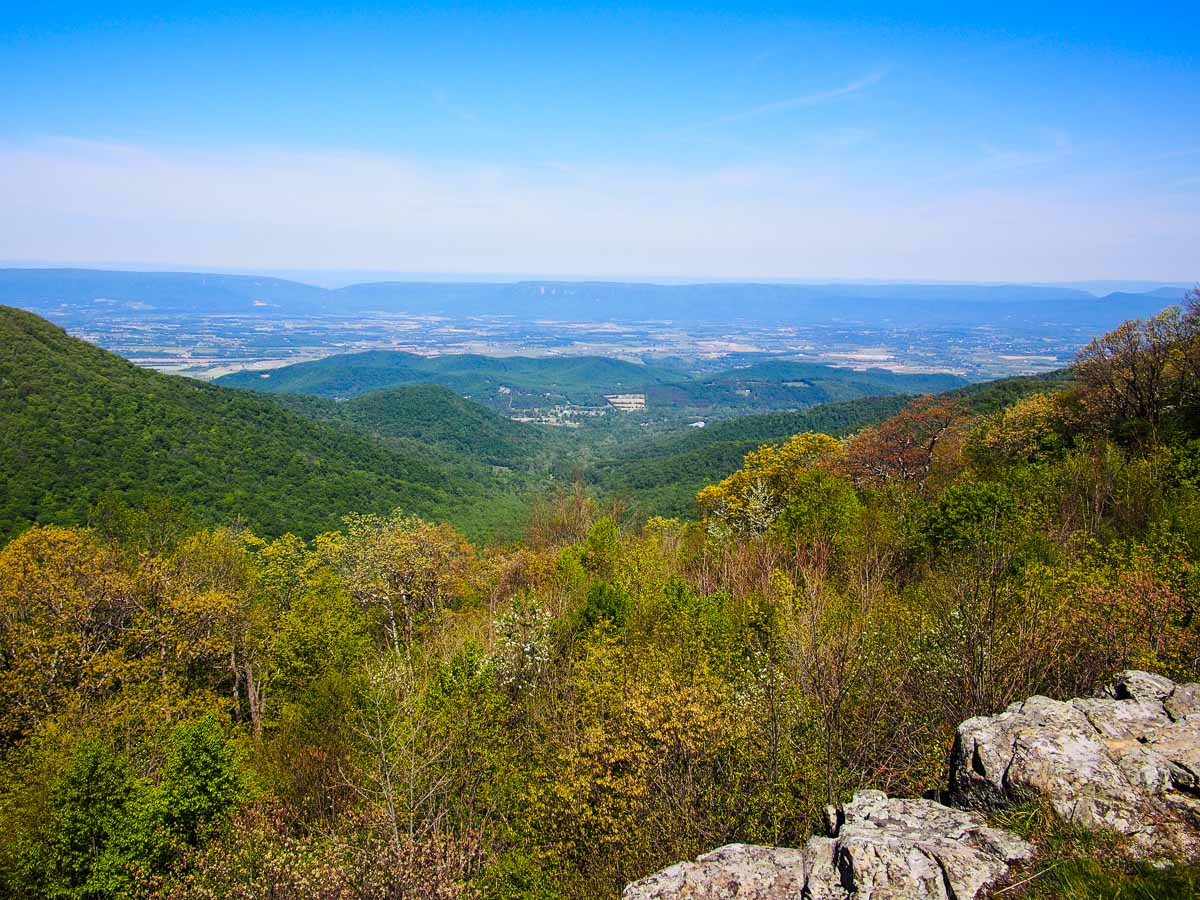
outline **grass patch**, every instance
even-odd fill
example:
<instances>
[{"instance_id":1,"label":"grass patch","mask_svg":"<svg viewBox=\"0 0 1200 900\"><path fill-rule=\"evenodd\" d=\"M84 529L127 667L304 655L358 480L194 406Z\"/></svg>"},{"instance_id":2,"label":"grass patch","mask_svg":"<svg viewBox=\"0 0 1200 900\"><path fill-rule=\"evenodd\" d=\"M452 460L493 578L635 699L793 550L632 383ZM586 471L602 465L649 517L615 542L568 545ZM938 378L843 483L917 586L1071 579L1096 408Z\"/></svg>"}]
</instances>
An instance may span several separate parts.
<instances>
[{"instance_id":1,"label":"grass patch","mask_svg":"<svg viewBox=\"0 0 1200 900\"><path fill-rule=\"evenodd\" d=\"M1185 898L1200 898L1200 866L1193 862L1161 867L1131 857L1127 840L1116 834L1090 831L1065 823L1044 803L1034 800L993 813L992 824L1014 832L1037 844L1037 855L1033 862L1014 873L1007 885L1000 885L992 896L997 900L1181 900Z\"/></svg>"}]
</instances>

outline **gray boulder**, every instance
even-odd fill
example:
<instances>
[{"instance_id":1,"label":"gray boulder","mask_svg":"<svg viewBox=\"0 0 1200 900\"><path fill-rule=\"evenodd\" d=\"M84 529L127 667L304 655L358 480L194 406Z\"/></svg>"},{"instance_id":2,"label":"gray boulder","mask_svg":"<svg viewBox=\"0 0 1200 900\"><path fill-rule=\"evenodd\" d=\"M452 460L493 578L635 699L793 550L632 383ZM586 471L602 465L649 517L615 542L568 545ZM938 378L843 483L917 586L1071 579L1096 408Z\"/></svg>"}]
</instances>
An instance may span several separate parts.
<instances>
[{"instance_id":1,"label":"gray boulder","mask_svg":"<svg viewBox=\"0 0 1200 900\"><path fill-rule=\"evenodd\" d=\"M1136 849L1153 858L1194 854L1200 846L1200 684L1178 685L1163 677L1130 670L1123 673L1097 697L1059 702L1039 695L1012 705L1000 715L973 718L960 725L950 763L950 797L956 806L995 807L1038 795L1045 797L1063 819L1086 828L1111 830L1130 837Z\"/></svg>"},{"instance_id":2,"label":"gray boulder","mask_svg":"<svg viewBox=\"0 0 1200 900\"><path fill-rule=\"evenodd\" d=\"M1033 848L1017 836L988 826L980 813L968 810L994 808L1034 797L1044 797L1062 818L1086 828L1111 830L1129 836L1135 849L1156 860L1200 853L1200 684L1177 684L1161 676L1131 670L1122 674L1097 697L1058 701L1035 695L998 715L974 718L960 724L951 760L950 808L932 801L890 799L879 791L861 791L845 806L827 809L827 836L812 838L800 849L729 845L692 861L672 866L626 887L625 900L974 900L1004 876L1012 864L1029 859Z\"/></svg>"},{"instance_id":3,"label":"gray boulder","mask_svg":"<svg viewBox=\"0 0 1200 900\"><path fill-rule=\"evenodd\" d=\"M821 900L847 900L851 897L875 900L971 900L1009 871L1011 863L1029 858L1032 848L1017 836L989 827L980 814L951 809L929 800L896 800L876 791L859 791L848 804L827 810L829 836L812 838L802 849L774 848L732 844L699 857L696 861L677 864L626 887L622 900Z\"/></svg>"}]
</instances>

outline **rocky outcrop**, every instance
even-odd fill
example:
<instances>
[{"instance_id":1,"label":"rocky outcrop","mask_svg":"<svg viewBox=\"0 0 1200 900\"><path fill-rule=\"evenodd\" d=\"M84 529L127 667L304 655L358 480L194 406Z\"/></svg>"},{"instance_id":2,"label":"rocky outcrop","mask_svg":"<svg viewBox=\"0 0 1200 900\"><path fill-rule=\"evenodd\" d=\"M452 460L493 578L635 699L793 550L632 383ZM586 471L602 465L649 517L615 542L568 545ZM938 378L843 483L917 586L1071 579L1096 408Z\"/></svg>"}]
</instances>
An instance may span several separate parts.
<instances>
[{"instance_id":1,"label":"rocky outcrop","mask_svg":"<svg viewBox=\"0 0 1200 900\"><path fill-rule=\"evenodd\" d=\"M1112 830L1128 836L1134 849L1151 858L1190 856L1200 852L1200 684L1177 684L1163 677L1132 670L1121 674L1099 697L1059 701L1035 695L997 715L970 719L960 725L950 763L950 808L932 801L891 799L879 791L859 791L848 804L827 810L827 833L798 849L730 845L661 871L625 888L625 900L974 900L1009 872L1010 865L1030 857L1033 848L1017 836L988 826L979 811L1043 796L1063 819L1086 828Z\"/></svg>"},{"instance_id":2,"label":"rocky outcrop","mask_svg":"<svg viewBox=\"0 0 1200 900\"><path fill-rule=\"evenodd\" d=\"M951 799L958 806L989 807L1036 795L1045 797L1061 818L1089 829L1108 829L1128 836L1136 848L1153 857L1193 854L1200 844L1200 684L1178 685L1164 677L1132 671L1121 674L1099 697L1058 702L1038 695L1012 705L1000 715L973 718L960 725L951 759Z\"/></svg>"},{"instance_id":3,"label":"rocky outcrop","mask_svg":"<svg viewBox=\"0 0 1200 900\"><path fill-rule=\"evenodd\" d=\"M675 865L625 888L623 900L792 900L846 900L851 897L908 900L970 900L1006 873L1011 863L1029 857L1031 846L1016 836L988 826L981 815L948 808L932 801L890 799L879 791L861 791L849 803L827 812L829 836L812 838L801 850L729 844L692 862Z\"/></svg>"}]
</instances>

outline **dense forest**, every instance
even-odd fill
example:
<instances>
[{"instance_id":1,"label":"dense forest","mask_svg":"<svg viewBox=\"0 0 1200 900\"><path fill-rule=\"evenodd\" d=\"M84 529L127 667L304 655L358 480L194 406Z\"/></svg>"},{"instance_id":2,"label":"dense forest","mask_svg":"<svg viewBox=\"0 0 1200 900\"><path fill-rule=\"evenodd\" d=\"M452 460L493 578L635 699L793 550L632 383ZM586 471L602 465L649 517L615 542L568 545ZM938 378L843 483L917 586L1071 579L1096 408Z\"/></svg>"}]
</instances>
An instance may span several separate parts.
<instances>
[{"instance_id":1,"label":"dense forest","mask_svg":"<svg viewBox=\"0 0 1200 900\"><path fill-rule=\"evenodd\" d=\"M910 796L938 789L956 724L1034 693L1074 697L1131 665L1191 682L1200 677L1200 578L1200 292L1183 307L1129 323L1085 346L1069 374L950 393L871 402L866 412L829 408L679 438L668 475L692 478L693 453L739 451L738 467L698 490L696 518L634 518L581 480L542 495L527 513L521 542L479 545L430 509L442 482L408 461L403 484L384 480L401 446L370 437L387 426L369 414L350 431L312 420L342 415L318 403L302 413L260 396L154 376L72 344L66 356L92 368L40 370L66 336L32 317L5 310L3 413L45 439L3 449L6 504L29 504L28 478L55 478L76 458L124 468L131 484L175 465L180 486L191 467L219 467L232 438L265 448L261 469L227 472L232 490L272 492L278 468L294 464L312 477L297 527L262 529L197 513L197 496L141 498L133 491L103 494L66 524L34 520L0 551L0 893L17 898L452 898L568 900L615 897L627 881L730 841L798 845L817 827L823 805L866 785ZM1049 874L1005 896L1142 897L1171 876L1122 858L1119 847L1075 838L1048 819ZM186 429L195 454L156 458L150 419ZM243 424L211 445L198 410ZM456 439L410 422L432 446L450 453ZM80 395L66 408L30 383ZM126 408L149 389L158 406Z\"/></svg>"},{"instance_id":2,"label":"dense forest","mask_svg":"<svg viewBox=\"0 0 1200 900\"><path fill-rule=\"evenodd\" d=\"M389 442L416 440L466 458L513 469L534 470L547 467L556 453L569 454L570 446L565 435L550 428L521 423L499 415L439 385L420 384L375 391L344 402L302 393L282 393L272 395L276 402L309 418L354 426Z\"/></svg>"},{"instance_id":3,"label":"dense forest","mask_svg":"<svg viewBox=\"0 0 1200 900\"><path fill-rule=\"evenodd\" d=\"M510 480L477 457L457 453L443 442L423 443L412 432L383 443L357 430L313 421L253 392L223 389L191 379L151 372L74 338L34 314L0 306L0 483L0 537L10 536L29 522L84 523L102 491L139 506L163 496L189 506L206 522L241 520L262 534L276 536L291 531L309 537L336 525L349 512L385 512L400 505L408 511L453 522L478 537L517 532L507 522L524 514Z\"/></svg>"},{"instance_id":4,"label":"dense forest","mask_svg":"<svg viewBox=\"0 0 1200 900\"><path fill-rule=\"evenodd\" d=\"M698 490L725 477L738 468L746 454L764 443L781 441L797 433L813 431L843 437L898 413L912 398L905 393L818 405L809 409L742 416L710 423L703 429L689 429L685 434L669 433L644 441L627 441L597 453L584 475L601 493L622 499L636 515L690 518L696 512L694 500ZM961 400L969 410L977 413L992 412L1027 395L1057 386L1069 376L1066 371L1037 376L1023 376L976 384L946 393Z\"/></svg>"}]
</instances>

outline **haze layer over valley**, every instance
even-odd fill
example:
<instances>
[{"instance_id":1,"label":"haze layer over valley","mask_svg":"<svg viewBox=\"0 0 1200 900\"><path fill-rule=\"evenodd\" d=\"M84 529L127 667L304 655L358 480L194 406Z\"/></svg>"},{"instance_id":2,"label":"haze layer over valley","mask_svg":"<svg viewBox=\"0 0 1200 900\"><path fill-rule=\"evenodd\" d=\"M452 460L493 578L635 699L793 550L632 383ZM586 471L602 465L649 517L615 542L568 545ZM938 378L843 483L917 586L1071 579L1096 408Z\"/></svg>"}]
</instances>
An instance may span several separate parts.
<instances>
[{"instance_id":1,"label":"haze layer over valley","mask_svg":"<svg viewBox=\"0 0 1200 900\"><path fill-rule=\"evenodd\" d=\"M138 363L171 372L212 379L243 370L263 370L340 353L389 349L418 354L469 353L496 356L599 356L672 367L694 375L771 360L789 360L857 369L877 368L902 373L944 373L976 380L1062 368L1089 337L1131 316L1150 315L1179 298L1186 286L1137 284L1138 291L1036 285L715 283L665 284L602 282L364 282L335 290L277 278L234 275L51 269L0 269L0 302L36 311L83 337Z\"/></svg>"}]
</instances>

